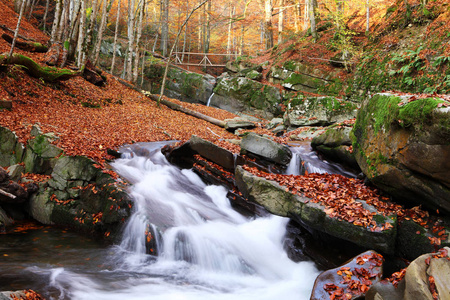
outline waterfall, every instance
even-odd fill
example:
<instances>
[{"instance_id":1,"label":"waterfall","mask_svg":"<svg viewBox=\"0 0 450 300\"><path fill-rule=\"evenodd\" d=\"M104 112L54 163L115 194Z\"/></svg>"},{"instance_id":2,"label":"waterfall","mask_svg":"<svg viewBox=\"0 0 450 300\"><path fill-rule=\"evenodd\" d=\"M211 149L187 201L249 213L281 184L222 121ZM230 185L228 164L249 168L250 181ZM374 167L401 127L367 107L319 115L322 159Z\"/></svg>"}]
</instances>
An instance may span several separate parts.
<instances>
[{"instance_id":1,"label":"waterfall","mask_svg":"<svg viewBox=\"0 0 450 300\"><path fill-rule=\"evenodd\" d=\"M50 270L54 287L58 287L63 295L69 295L69 299L94 299L98 300L131 299L162 299L247 300L308 299L318 271L312 262L292 262L282 247L288 219L276 216L249 218L233 210L226 196L227 191L223 186L207 185L191 170L182 170L169 164L160 151L161 144L150 143L128 148L122 158L112 163L115 170L132 184L129 192L134 201L133 212L124 229L121 243L111 249L106 268L95 273L78 274L76 270ZM146 232L150 229L158 235L156 244L158 256L146 253Z\"/></svg>"},{"instance_id":2,"label":"waterfall","mask_svg":"<svg viewBox=\"0 0 450 300\"><path fill-rule=\"evenodd\" d=\"M210 106L210 104L211 100L214 95L214 91L209 97L207 101L207 102L206 106Z\"/></svg>"},{"instance_id":3,"label":"waterfall","mask_svg":"<svg viewBox=\"0 0 450 300\"><path fill-rule=\"evenodd\" d=\"M285 174L294 175L301 175L305 173L305 171L309 173L317 173L322 174L326 173L333 174L340 174L349 177L356 177L357 173L347 170L343 167L336 163L330 164L328 161L320 159L314 151L310 150L309 144L310 143L290 148L292 152L292 156L291 161L286 169Z\"/></svg>"}]
</instances>

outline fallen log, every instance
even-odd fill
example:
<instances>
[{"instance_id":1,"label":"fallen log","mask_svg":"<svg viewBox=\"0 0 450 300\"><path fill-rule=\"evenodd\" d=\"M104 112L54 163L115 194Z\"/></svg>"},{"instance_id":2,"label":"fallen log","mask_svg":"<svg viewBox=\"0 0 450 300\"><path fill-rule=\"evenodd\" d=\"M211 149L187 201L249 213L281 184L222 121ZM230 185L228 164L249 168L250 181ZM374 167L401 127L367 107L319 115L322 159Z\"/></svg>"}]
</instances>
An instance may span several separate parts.
<instances>
[{"instance_id":1,"label":"fallen log","mask_svg":"<svg viewBox=\"0 0 450 300\"><path fill-rule=\"evenodd\" d=\"M18 65L22 66L27 73L31 76L37 78L42 78L44 81L49 82L62 81L67 80L75 76L79 76L81 74L78 72L66 69L58 69L54 67L43 67L38 64L30 58L26 56L18 54L14 54L9 58L7 53L5 53L0 55L0 65L5 64L9 64Z\"/></svg>"},{"instance_id":2,"label":"fallen log","mask_svg":"<svg viewBox=\"0 0 450 300\"><path fill-rule=\"evenodd\" d=\"M6 25L0 24L0 28L6 31L8 31L12 33L15 33L15 30L8 28ZM22 35L20 34L18 34L18 37L24 40L31 41L32 41L36 42L37 41L33 39Z\"/></svg>"},{"instance_id":3,"label":"fallen log","mask_svg":"<svg viewBox=\"0 0 450 300\"><path fill-rule=\"evenodd\" d=\"M216 119L203 114L184 107L177 104L169 101L163 98L160 101L160 103L165 105L174 110L176 110L187 114L206 121L223 128L225 128L226 124L226 122L221 120ZM146 94L149 98L155 101L158 101L159 97L160 96L154 95L150 95Z\"/></svg>"},{"instance_id":4,"label":"fallen log","mask_svg":"<svg viewBox=\"0 0 450 300\"><path fill-rule=\"evenodd\" d=\"M16 196L5 191L1 189L0 190L0 194L7 197L11 199L16 199Z\"/></svg>"},{"instance_id":5,"label":"fallen log","mask_svg":"<svg viewBox=\"0 0 450 300\"><path fill-rule=\"evenodd\" d=\"M20 49L23 50L30 52L35 52L44 53L48 51L48 47L40 43L36 42L26 42L18 41L16 40L15 46ZM12 45L13 37L5 33L3 33L1 37L6 41Z\"/></svg>"}]
</instances>

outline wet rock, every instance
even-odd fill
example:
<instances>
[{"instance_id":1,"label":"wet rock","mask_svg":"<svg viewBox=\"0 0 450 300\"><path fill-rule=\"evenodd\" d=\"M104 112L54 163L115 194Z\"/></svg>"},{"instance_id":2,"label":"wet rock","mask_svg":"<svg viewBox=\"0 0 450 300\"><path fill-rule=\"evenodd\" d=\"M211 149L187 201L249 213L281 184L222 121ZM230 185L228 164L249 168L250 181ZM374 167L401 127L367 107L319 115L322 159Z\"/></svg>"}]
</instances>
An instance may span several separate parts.
<instances>
[{"instance_id":1,"label":"wet rock","mask_svg":"<svg viewBox=\"0 0 450 300\"><path fill-rule=\"evenodd\" d=\"M422 204L433 210L437 209L450 213L450 178L449 174L450 166L450 122L450 109L439 105L444 100L434 99L419 99L408 102L407 96L402 98L388 94L377 94L363 103L352 132L353 137L353 151L361 169L371 182L395 198L414 204Z\"/></svg>"},{"instance_id":2,"label":"wet rock","mask_svg":"<svg viewBox=\"0 0 450 300\"><path fill-rule=\"evenodd\" d=\"M358 170L359 166L352 152L350 152L349 147L351 144L351 140L349 135L352 129L351 127L331 127L322 134L313 138L311 142L311 147L322 154L327 158L334 161L341 163L350 167Z\"/></svg>"},{"instance_id":3,"label":"wet rock","mask_svg":"<svg viewBox=\"0 0 450 300\"><path fill-rule=\"evenodd\" d=\"M267 129L272 129L278 126L283 124L284 120L281 118L273 118L266 126Z\"/></svg>"},{"instance_id":4,"label":"wet rock","mask_svg":"<svg viewBox=\"0 0 450 300\"><path fill-rule=\"evenodd\" d=\"M343 299L357 299L364 296L372 285L378 283L381 279L383 271L383 257L374 251L370 250L363 253L354 258L349 262L337 268L328 270L320 274L316 279L310 299L314 300L333 299L337 296L343 296Z\"/></svg>"},{"instance_id":5,"label":"wet rock","mask_svg":"<svg viewBox=\"0 0 450 300\"><path fill-rule=\"evenodd\" d=\"M290 149L285 145L280 144L271 140L270 139L253 133L250 133L242 138L241 145L241 149L257 155L262 157L270 161L283 165L288 165L292 157L292 153Z\"/></svg>"},{"instance_id":6,"label":"wet rock","mask_svg":"<svg viewBox=\"0 0 450 300\"><path fill-rule=\"evenodd\" d=\"M31 173L46 174L50 174L56 162L56 158L64 151L50 143L54 140L53 135L40 134L33 139L28 141L24 157L25 168L25 172Z\"/></svg>"},{"instance_id":7,"label":"wet rock","mask_svg":"<svg viewBox=\"0 0 450 300\"><path fill-rule=\"evenodd\" d=\"M197 152L202 156L221 166L226 169L230 170L234 170L235 162L234 154L229 151L210 142L193 135L190 140L190 146L193 150Z\"/></svg>"},{"instance_id":8,"label":"wet rock","mask_svg":"<svg viewBox=\"0 0 450 300\"><path fill-rule=\"evenodd\" d=\"M380 213L372 206L364 202L359 200L365 209L375 213L374 218L379 226L389 223L391 228L386 230L375 232L363 226L358 226L346 221L342 221L335 218L331 217L325 212L326 208L320 204L311 202L309 198L297 196L286 191L286 189L275 182L254 175L246 171L240 166L236 168L235 177L236 185L244 196L250 200L254 201L261 205L274 214L282 216L289 216L298 223L318 231L324 232L334 237L354 243L367 249L375 249L384 253L393 254L395 250L397 227L397 220L396 216L384 216Z\"/></svg>"},{"instance_id":9,"label":"wet rock","mask_svg":"<svg viewBox=\"0 0 450 300\"><path fill-rule=\"evenodd\" d=\"M384 280L379 282L378 282L371 286L369 290L365 296L365 300L402 300L403 298L404 285L404 281L399 283L398 288L388 281Z\"/></svg>"}]
</instances>

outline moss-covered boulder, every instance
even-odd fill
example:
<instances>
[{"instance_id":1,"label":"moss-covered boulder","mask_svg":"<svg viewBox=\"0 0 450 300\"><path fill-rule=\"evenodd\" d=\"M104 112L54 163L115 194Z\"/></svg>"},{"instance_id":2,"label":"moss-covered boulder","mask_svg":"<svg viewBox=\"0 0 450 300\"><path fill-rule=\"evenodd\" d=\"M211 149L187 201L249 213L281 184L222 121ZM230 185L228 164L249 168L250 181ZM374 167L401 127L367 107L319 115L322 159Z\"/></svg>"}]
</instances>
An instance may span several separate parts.
<instances>
[{"instance_id":1,"label":"moss-covered boulder","mask_svg":"<svg viewBox=\"0 0 450 300\"><path fill-rule=\"evenodd\" d=\"M170 68L168 74L168 79L166 84L165 95L172 98L176 98L182 101L206 104L213 90L215 83L215 77L208 75L203 75L176 68Z\"/></svg>"},{"instance_id":2,"label":"moss-covered boulder","mask_svg":"<svg viewBox=\"0 0 450 300\"><path fill-rule=\"evenodd\" d=\"M356 169L360 169L353 154L350 150L351 143L350 134L352 127L340 126L338 127L332 127L328 128L325 132L320 135L313 138L311 142L311 145L313 149L319 152L329 159L338 162Z\"/></svg>"},{"instance_id":3,"label":"moss-covered boulder","mask_svg":"<svg viewBox=\"0 0 450 300\"><path fill-rule=\"evenodd\" d=\"M395 251L397 228L397 220L396 216L384 216L380 213L372 206L362 201L364 207L370 211L374 212L374 218L379 226L386 223L390 224L390 228L382 231L373 231L368 228L361 226L329 216L326 212L326 208L320 204L312 202L309 198L303 197L287 192L285 187L281 186L277 183L252 174L244 170L242 167L238 166L235 173L236 184L242 194L248 199L254 201L265 208L272 213L281 216L289 216L300 223L318 231L326 233L337 238L352 242L368 249L374 249L386 253L393 254Z\"/></svg>"},{"instance_id":4,"label":"moss-covered boulder","mask_svg":"<svg viewBox=\"0 0 450 300\"><path fill-rule=\"evenodd\" d=\"M211 99L211 105L223 109L233 112L239 112L256 109L264 115L269 116L277 115L281 113L279 106L278 106L281 102L281 94L278 88L255 81L245 77L223 77L218 82L214 90L215 93Z\"/></svg>"},{"instance_id":5,"label":"moss-covered boulder","mask_svg":"<svg viewBox=\"0 0 450 300\"><path fill-rule=\"evenodd\" d=\"M450 212L450 112L449 103L437 98L415 99L411 97L400 97L389 94L377 94L364 102L360 110L352 133L353 149L357 162L366 176L378 187L399 199L424 205L430 208Z\"/></svg>"},{"instance_id":6,"label":"moss-covered boulder","mask_svg":"<svg viewBox=\"0 0 450 300\"><path fill-rule=\"evenodd\" d=\"M51 143L54 137L54 134L39 134L33 139L28 140L23 160L25 164L25 171L30 173L47 174L51 173L56 162L56 157L63 153L63 150L57 147Z\"/></svg>"},{"instance_id":7,"label":"moss-covered boulder","mask_svg":"<svg viewBox=\"0 0 450 300\"><path fill-rule=\"evenodd\" d=\"M308 97L298 96L292 99L284 115L285 123L290 126L294 127L307 126L324 126L345 121L346 120L354 118L357 112L357 105L353 102L341 100L334 97Z\"/></svg>"},{"instance_id":8,"label":"moss-covered boulder","mask_svg":"<svg viewBox=\"0 0 450 300\"><path fill-rule=\"evenodd\" d=\"M12 131L7 128L0 126L0 166L5 167L19 163L22 161L22 157L24 152L24 148L23 144L19 142L18 137Z\"/></svg>"}]
</instances>

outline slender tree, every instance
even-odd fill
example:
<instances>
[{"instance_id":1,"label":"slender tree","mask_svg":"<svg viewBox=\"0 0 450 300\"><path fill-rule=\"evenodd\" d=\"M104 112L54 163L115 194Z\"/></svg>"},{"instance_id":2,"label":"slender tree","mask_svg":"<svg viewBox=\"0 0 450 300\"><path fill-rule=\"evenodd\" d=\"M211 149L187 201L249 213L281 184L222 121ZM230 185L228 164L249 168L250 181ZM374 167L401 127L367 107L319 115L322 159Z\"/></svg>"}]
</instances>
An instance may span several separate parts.
<instances>
[{"instance_id":1,"label":"slender tree","mask_svg":"<svg viewBox=\"0 0 450 300\"><path fill-rule=\"evenodd\" d=\"M310 23L311 33L312 37L313 35L314 41L316 41L318 36L317 35L316 24L315 9L314 0L308 0L308 8Z\"/></svg>"},{"instance_id":2,"label":"slender tree","mask_svg":"<svg viewBox=\"0 0 450 300\"><path fill-rule=\"evenodd\" d=\"M140 59L139 53L139 49L140 41L142 34L143 21L145 13L145 0L141 0L141 6L139 14L139 19L137 27L137 33L135 47L135 57L133 75L133 82L137 83L138 77L139 57Z\"/></svg>"},{"instance_id":3,"label":"slender tree","mask_svg":"<svg viewBox=\"0 0 450 300\"><path fill-rule=\"evenodd\" d=\"M264 18L264 28L265 36L266 50L272 48L274 44L273 34L272 21L272 15L273 11L272 0L264 0L264 13L265 11Z\"/></svg>"},{"instance_id":4,"label":"slender tree","mask_svg":"<svg viewBox=\"0 0 450 300\"><path fill-rule=\"evenodd\" d=\"M371 0L366 0L366 34L368 34L370 30L370 3L369 1Z\"/></svg>"},{"instance_id":5,"label":"slender tree","mask_svg":"<svg viewBox=\"0 0 450 300\"><path fill-rule=\"evenodd\" d=\"M14 34L13 40L11 44L11 48L8 57L11 58L13 53L20 27L20 25L24 12L26 4L26 0L22 0L22 3L21 3L19 16Z\"/></svg>"},{"instance_id":6,"label":"slender tree","mask_svg":"<svg viewBox=\"0 0 450 300\"><path fill-rule=\"evenodd\" d=\"M133 54L134 52L135 34L134 26L135 22L135 0L129 0L128 3L128 55L127 59L126 78L129 81L133 80L132 79L132 72Z\"/></svg>"},{"instance_id":7,"label":"slender tree","mask_svg":"<svg viewBox=\"0 0 450 300\"><path fill-rule=\"evenodd\" d=\"M161 0L161 39L160 50L162 51L162 55L165 56L167 55L169 34L169 0Z\"/></svg>"},{"instance_id":8,"label":"slender tree","mask_svg":"<svg viewBox=\"0 0 450 300\"><path fill-rule=\"evenodd\" d=\"M115 31L114 39L113 52L113 56L112 60L110 73L112 74L114 73L115 61L116 59L117 43L119 28L120 16L120 12L121 0L118 0L118 5L116 18Z\"/></svg>"},{"instance_id":9,"label":"slender tree","mask_svg":"<svg viewBox=\"0 0 450 300\"><path fill-rule=\"evenodd\" d=\"M113 4L114 0L110 0L109 4L105 1L102 9L102 13L100 26L98 32L97 40L95 46L93 64L97 65L101 48L101 44L102 42L103 36L107 21L109 13L110 10Z\"/></svg>"}]
</instances>

